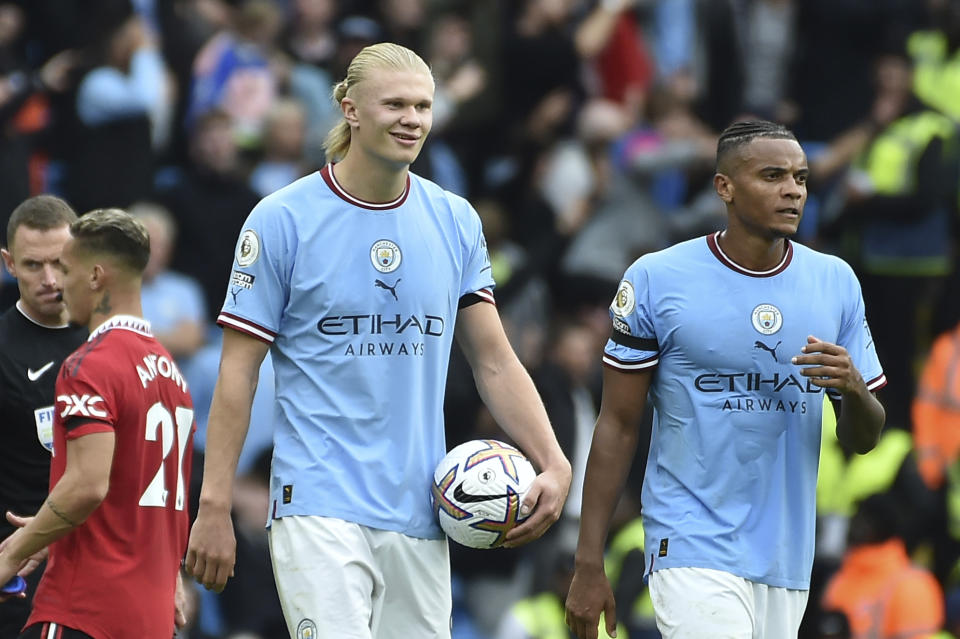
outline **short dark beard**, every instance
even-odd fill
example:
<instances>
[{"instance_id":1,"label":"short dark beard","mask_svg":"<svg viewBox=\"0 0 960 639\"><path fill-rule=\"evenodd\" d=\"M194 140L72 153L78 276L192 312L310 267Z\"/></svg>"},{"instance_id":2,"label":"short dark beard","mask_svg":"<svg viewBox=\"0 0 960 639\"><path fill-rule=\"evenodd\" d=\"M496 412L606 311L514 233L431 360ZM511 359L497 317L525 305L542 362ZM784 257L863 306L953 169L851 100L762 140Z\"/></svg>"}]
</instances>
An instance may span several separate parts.
<instances>
[{"instance_id":1,"label":"short dark beard","mask_svg":"<svg viewBox=\"0 0 960 639\"><path fill-rule=\"evenodd\" d=\"M112 314L112 307L110 303L110 294L109 290L105 290L101 299L93 310L93 313L103 314L108 316Z\"/></svg>"}]
</instances>

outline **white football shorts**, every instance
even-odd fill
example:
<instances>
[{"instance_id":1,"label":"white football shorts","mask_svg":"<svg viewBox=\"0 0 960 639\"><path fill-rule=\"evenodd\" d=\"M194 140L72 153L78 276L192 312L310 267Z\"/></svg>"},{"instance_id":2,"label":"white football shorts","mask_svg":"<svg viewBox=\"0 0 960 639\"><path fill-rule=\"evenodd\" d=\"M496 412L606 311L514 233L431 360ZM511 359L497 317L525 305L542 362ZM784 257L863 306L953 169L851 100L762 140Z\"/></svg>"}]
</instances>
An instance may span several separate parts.
<instances>
[{"instance_id":1,"label":"white football shorts","mask_svg":"<svg viewBox=\"0 0 960 639\"><path fill-rule=\"evenodd\" d=\"M288 516L272 521L269 536L272 563L281 604L291 639L407 639L411 637L449 639L451 635L451 579L447 541L420 539L395 532L375 529L338 519L315 516Z\"/></svg>"},{"instance_id":2,"label":"white football shorts","mask_svg":"<svg viewBox=\"0 0 960 639\"><path fill-rule=\"evenodd\" d=\"M684 567L656 570L649 576L649 587L658 627L664 639L796 639L807 602L809 591L775 587L751 581L720 570Z\"/></svg>"}]
</instances>

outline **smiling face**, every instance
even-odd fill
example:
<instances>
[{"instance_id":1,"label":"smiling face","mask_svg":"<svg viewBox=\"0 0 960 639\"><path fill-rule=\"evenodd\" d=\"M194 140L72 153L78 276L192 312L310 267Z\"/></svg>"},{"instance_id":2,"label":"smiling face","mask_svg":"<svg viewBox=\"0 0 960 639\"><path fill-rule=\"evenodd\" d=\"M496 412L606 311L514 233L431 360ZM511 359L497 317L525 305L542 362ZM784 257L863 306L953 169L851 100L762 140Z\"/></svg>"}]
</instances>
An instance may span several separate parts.
<instances>
[{"instance_id":1,"label":"smiling face","mask_svg":"<svg viewBox=\"0 0 960 639\"><path fill-rule=\"evenodd\" d=\"M807 180L809 173L805 154L796 140L758 137L735 150L715 177L715 186L720 197L727 204L730 229L739 228L748 234L768 239L775 239L792 236L796 233L807 196Z\"/></svg>"},{"instance_id":2,"label":"smiling face","mask_svg":"<svg viewBox=\"0 0 960 639\"><path fill-rule=\"evenodd\" d=\"M380 68L371 71L342 102L344 115L351 128L350 154L360 153L368 160L389 165L395 169L407 168L417 157L432 126L432 107L434 92L434 84L431 75L415 70L399 70Z\"/></svg>"},{"instance_id":3,"label":"smiling face","mask_svg":"<svg viewBox=\"0 0 960 639\"><path fill-rule=\"evenodd\" d=\"M22 306L27 314L36 321L50 326L62 324L64 304L59 298L63 285L63 274L61 268L61 255L64 244L70 236L68 225L42 231L22 225L17 228L9 250L3 250L3 257L7 270L17 279Z\"/></svg>"}]
</instances>

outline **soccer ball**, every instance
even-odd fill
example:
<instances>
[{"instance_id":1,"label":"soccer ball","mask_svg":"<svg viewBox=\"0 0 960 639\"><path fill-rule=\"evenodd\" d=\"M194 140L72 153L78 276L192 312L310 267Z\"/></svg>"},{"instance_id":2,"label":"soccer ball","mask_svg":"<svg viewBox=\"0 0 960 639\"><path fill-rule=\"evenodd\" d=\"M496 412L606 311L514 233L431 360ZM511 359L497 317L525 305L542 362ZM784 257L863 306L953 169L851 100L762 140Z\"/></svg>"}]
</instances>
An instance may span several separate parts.
<instances>
[{"instance_id":1,"label":"soccer ball","mask_svg":"<svg viewBox=\"0 0 960 639\"><path fill-rule=\"evenodd\" d=\"M494 548L502 544L508 531L524 520L519 512L522 501L536 475L536 471L528 459L517 448L496 440L486 439L469 441L455 447L440 461L435 470L432 492L433 502L441 527L452 540L472 548Z\"/></svg>"}]
</instances>

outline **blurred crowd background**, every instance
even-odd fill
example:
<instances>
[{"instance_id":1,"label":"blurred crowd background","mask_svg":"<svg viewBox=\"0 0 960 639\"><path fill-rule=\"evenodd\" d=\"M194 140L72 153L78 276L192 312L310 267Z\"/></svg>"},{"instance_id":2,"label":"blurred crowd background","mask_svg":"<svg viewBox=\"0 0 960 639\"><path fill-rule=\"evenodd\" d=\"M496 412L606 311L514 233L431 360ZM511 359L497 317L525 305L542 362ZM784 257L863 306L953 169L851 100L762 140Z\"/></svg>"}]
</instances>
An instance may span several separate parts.
<instances>
[{"instance_id":1,"label":"blurred crowd background","mask_svg":"<svg viewBox=\"0 0 960 639\"><path fill-rule=\"evenodd\" d=\"M562 600L571 571L580 505L580 483L599 402L600 353L611 328L606 309L624 269L639 255L721 228L726 214L712 187L717 133L736 119L761 117L784 123L796 132L811 161L810 195L797 240L848 260L862 280L868 318L889 383L880 395L889 415L879 449L861 459L841 450L826 418L821 466L817 556L803 637L891 637L935 625L945 637L960 637L960 302L956 257L960 162L960 0L0 0L0 213L5 217L30 194L60 194L80 213L99 207L124 206L150 226L153 252L144 287L144 313L185 372L198 410L198 483L206 417L218 364L220 331L212 323L223 301L238 229L259 198L324 165L323 136L340 115L329 91L360 47L386 39L413 48L431 65L437 84L433 131L412 170L471 200L482 218L497 282L496 299L513 345L532 373L575 473L564 517L547 537L523 549L478 551L454 547L454 638L563 637ZM273 378L267 358L234 494L239 558L235 577L220 596L193 590L190 639L286 637L265 543ZM637 520L645 454L641 447L611 535L607 571L615 586L623 637L658 638L642 582L643 536ZM477 398L468 366L455 351L445 400L449 445L478 437L505 438ZM17 300L16 284L4 273L0 293L3 309Z\"/></svg>"}]
</instances>

